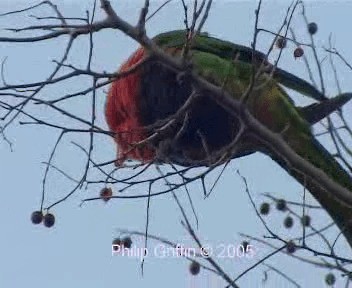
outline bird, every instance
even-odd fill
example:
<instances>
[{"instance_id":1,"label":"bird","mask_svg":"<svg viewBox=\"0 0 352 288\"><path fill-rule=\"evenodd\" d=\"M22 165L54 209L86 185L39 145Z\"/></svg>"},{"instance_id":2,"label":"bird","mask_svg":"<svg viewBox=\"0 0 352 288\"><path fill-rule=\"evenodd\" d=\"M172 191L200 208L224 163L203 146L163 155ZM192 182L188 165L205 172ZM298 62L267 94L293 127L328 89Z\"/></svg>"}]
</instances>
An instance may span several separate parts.
<instances>
[{"instance_id":1,"label":"bird","mask_svg":"<svg viewBox=\"0 0 352 288\"><path fill-rule=\"evenodd\" d=\"M352 246L352 210L350 206L337 198L318 183L295 169L274 151L276 147L272 147L250 132L245 132L237 140L241 127L241 121L214 100L216 96L209 92L197 91L187 73L183 75L162 63L141 45L123 64L118 71L127 75L116 78L110 86L105 105L105 117L110 130L114 135L117 146L117 165L121 165L127 160L136 160L145 163L170 163L187 167L208 166L218 162L221 157L236 140L230 155L232 159L260 152L270 157L308 190L329 214ZM342 93L330 99L308 82L268 62L265 54L248 47L219 39L202 32L194 34L189 49L190 65L189 69L198 76L223 89L232 97L238 100L245 92L251 82L254 64L257 70L261 66L263 71L258 78L252 91L246 100L246 106L252 115L273 132L278 133L297 154L321 170L329 177L351 192L352 197L352 177L320 142L314 136L312 126L332 113L338 110L352 98L352 93ZM164 52L176 58L182 59L186 43L190 33L186 30L175 30L159 34L152 39ZM315 103L302 107L297 107L289 95L285 87L311 98ZM172 118L188 101L190 102L180 118L172 122ZM166 123L172 123L161 133L155 135L155 129L165 127ZM195 90L198 97L192 97Z\"/></svg>"}]
</instances>

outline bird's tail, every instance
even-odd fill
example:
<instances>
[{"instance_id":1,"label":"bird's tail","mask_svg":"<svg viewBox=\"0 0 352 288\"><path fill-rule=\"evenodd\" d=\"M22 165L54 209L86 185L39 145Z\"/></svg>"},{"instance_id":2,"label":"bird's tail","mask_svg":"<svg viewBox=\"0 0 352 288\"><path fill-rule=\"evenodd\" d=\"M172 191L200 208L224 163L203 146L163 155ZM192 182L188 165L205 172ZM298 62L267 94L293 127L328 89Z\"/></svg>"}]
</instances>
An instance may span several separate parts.
<instances>
[{"instance_id":1,"label":"bird's tail","mask_svg":"<svg viewBox=\"0 0 352 288\"><path fill-rule=\"evenodd\" d=\"M306 188L310 191L310 192L328 213L332 218L339 228L352 248L352 210L351 206L337 198L332 192L328 191L318 182L306 176L293 168L285 162L277 159L274 155L273 159ZM310 138L299 142L299 147L293 147L299 155L324 172L329 177L337 183L349 190L352 197L352 177L319 142L319 141L313 138Z\"/></svg>"},{"instance_id":2,"label":"bird's tail","mask_svg":"<svg viewBox=\"0 0 352 288\"><path fill-rule=\"evenodd\" d=\"M333 98L327 99L318 103L315 103L305 107L299 107L298 109L301 115L306 121L312 125L320 121L324 118L331 114L333 112L339 109L345 104L352 99L352 93L343 93L338 95Z\"/></svg>"}]
</instances>

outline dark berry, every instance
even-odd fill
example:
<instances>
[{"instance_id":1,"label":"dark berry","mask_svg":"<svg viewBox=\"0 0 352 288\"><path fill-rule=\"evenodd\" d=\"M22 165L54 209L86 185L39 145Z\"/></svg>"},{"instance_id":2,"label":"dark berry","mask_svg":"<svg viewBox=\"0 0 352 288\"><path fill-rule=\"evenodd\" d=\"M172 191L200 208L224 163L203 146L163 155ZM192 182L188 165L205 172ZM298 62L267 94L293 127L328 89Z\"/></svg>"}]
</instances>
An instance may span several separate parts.
<instances>
[{"instance_id":1,"label":"dark berry","mask_svg":"<svg viewBox=\"0 0 352 288\"><path fill-rule=\"evenodd\" d=\"M270 208L270 207L269 203L264 202L264 203L261 204L260 209L260 214L265 215L269 214Z\"/></svg>"},{"instance_id":2,"label":"dark berry","mask_svg":"<svg viewBox=\"0 0 352 288\"><path fill-rule=\"evenodd\" d=\"M293 254L296 250L296 247L293 241L291 240L289 241L288 241L286 245L286 249L287 253Z\"/></svg>"},{"instance_id":3,"label":"dark berry","mask_svg":"<svg viewBox=\"0 0 352 288\"><path fill-rule=\"evenodd\" d=\"M247 252L247 248L249 244L249 242L245 240L246 241L241 242L243 243L241 244L245 253Z\"/></svg>"},{"instance_id":4,"label":"dark berry","mask_svg":"<svg viewBox=\"0 0 352 288\"><path fill-rule=\"evenodd\" d=\"M304 53L304 51L301 47L297 47L294 51L294 57L297 58L302 57Z\"/></svg>"},{"instance_id":5,"label":"dark berry","mask_svg":"<svg viewBox=\"0 0 352 288\"><path fill-rule=\"evenodd\" d=\"M283 37L279 37L278 39L277 37L276 44L277 48L281 49L285 48L287 44L287 40Z\"/></svg>"},{"instance_id":6,"label":"dark berry","mask_svg":"<svg viewBox=\"0 0 352 288\"><path fill-rule=\"evenodd\" d=\"M287 216L284 221L284 226L287 228L291 228L293 225L293 218L291 216Z\"/></svg>"},{"instance_id":7,"label":"dark berry","mask_svg":"<svg viewBox=\"0 0 352 288\"><path fill-rule=\"evenodd\" d=\"M198 262L192 261L190 265L189 270L192 275L196 275L199 274L200 270L200 264Z\"/></svg>"},{"instance_id":8,"label":"dark berry","mask_svg":"<svg viewBox=\"0 0 352 288\"><path fill-rule=\"evenodd\" d=\"M41 223L43 219L43 215L41 211L36 211L32 212L31 216L31 220L33 224L39 224Z\"/></svg>"},{"instance_id":9,"label":"dark berry","mask_svg":"<svg viewBox=\"0 0 352 288\"><path fill-rule=\"evenodd\" d=\"M122 239L122 243L124 247L129 249L129 247L130 249L132 245L132 241L130 237L126 237Z\"/></svg>"},{"instance_id":10,"label":"dark berry","mask_svg":"<svg viewBox=\"0 0 352 288\"><path fill-rule=\"evenodd\" d=\"M286 201L283 199L279 199L276 204L276 209L280 211L286 211L287 207Z\"/></svg>"},{"instance_id":11,"label":"dark berry","mask_svg":"<svg viewBox=\"0 0 352 288\"><path fill-rule=\"evenodd\" d=\"M328 273L325 277L325 281L328 286L333 286L335 284L336 280L335 275L332 273Z\"/></svg>"},{"instance_id":12,"label":"dark berry","mask_svg":"<svg viewBox=\"0 0 352 288\"><path fill-rule=\"evenodd\" d=\"M313 35L317 32L318 28L317 24L314 22L312 22L308 24L308 32L312 35Z\"/></svg>"},{"instance_id":13,"label":"dark berry","mask_svg":"<svg viewBox=\"0 0 352 288\"><path fill-rule=\"evenodd\" d=\"M112 194L112 189L110 188L104 187L106 188L103 188L100 192L100 196L105 202L109 201L111 196L112 196L113 192Z\"/></svg>"},{"instance_id":14,"label":"dark berry","mask_svg":"<svg viewBox=\"0 0 352 288\"><path fill-rule=\"evenodd\" d=\"M309 215L305 215L301 218L301 222L303 226L310 226L311 222L311 217Z\"/></svg>"},{"instance_id":15,"label":"dark berry","mask_svg":"<svg viewBox=\"0 0 352 288\"><path fill-rule=\"evenodd\" d=\"M53 214L49 213L48 212L45 216L44 214L44 218L43 220L44 226L49 228L53 226L55 223L55 218Z\"/></svg>"},{"instance_id":16,"label":"dark berry","mask_svg":"<svg viewBox=\"0 0 352 288\"><path fill-rule=\"evenodd\" d=\"M120 238L115 238L112 243L112 247L114 251L115 251L119 250L120 246L121 246L122 242Z\"/></svg>"}]
</instances>

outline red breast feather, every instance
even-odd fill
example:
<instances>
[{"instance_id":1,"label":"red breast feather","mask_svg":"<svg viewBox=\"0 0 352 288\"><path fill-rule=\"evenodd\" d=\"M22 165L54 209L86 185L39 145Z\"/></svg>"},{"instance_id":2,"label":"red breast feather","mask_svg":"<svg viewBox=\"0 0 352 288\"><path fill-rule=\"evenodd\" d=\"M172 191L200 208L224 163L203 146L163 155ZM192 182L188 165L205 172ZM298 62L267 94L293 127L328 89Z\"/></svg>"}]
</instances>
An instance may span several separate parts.
<instances>
[{"instance_id":1,"label":"red breast feather","mask_svg":"<svg viewBox=\"0 0 352 288\"><path fill-rule=\"evenodd\" d=\"M147 135L143 127L139 105L140 99L142 68L140 67L132 73L113 82L108 93L105 109L105 115L107 123L111 131L115 133L115 140L118 147L117 159L116 163L120 165L127 159L132 159L144 162L149 161L154 158L155 153L153 149L146 146L134 147L130 145L145 139ZM124 72L129 70L133 66L143 60L146 52L143 48L139 48L121 67L119 72Z\"/></svg>"}]
</instances>

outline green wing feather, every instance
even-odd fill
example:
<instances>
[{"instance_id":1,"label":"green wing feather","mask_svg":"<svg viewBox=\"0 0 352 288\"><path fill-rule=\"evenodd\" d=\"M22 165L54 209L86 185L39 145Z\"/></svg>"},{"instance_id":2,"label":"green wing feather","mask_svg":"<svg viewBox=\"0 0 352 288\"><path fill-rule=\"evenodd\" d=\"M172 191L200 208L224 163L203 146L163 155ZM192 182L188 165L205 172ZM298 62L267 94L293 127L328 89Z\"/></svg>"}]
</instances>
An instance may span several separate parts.
<instances>
[{"instance_id":1,"label":"green wing feather","mask_svg":"<svg viewBox=\"0 0 352 288\"><path fill-rule=\"evenodd\" d=\"M232 42L221 40L217 38L208 36L208 33L202 33L196 36L191 50L197 50L213 54L225 59L232 60L238 57L237 60L248 63L252 63L252 57L254 56L255 63L260 64L265 60L266 55L259 51L253 51L253 49L242 45L232 43ZM274 79L284 86L316 100L321 101L327 99L324 95L311 84L304 80L284 70L277 67L274 71L273 76ZM184 45L186 37L186 30L176 30L160 34L153 39L158 45L166 47L181 47ZM267 66L267 72L270 73L274 67L270 63L266 62Z\"/></svg>"}]
</instances>

